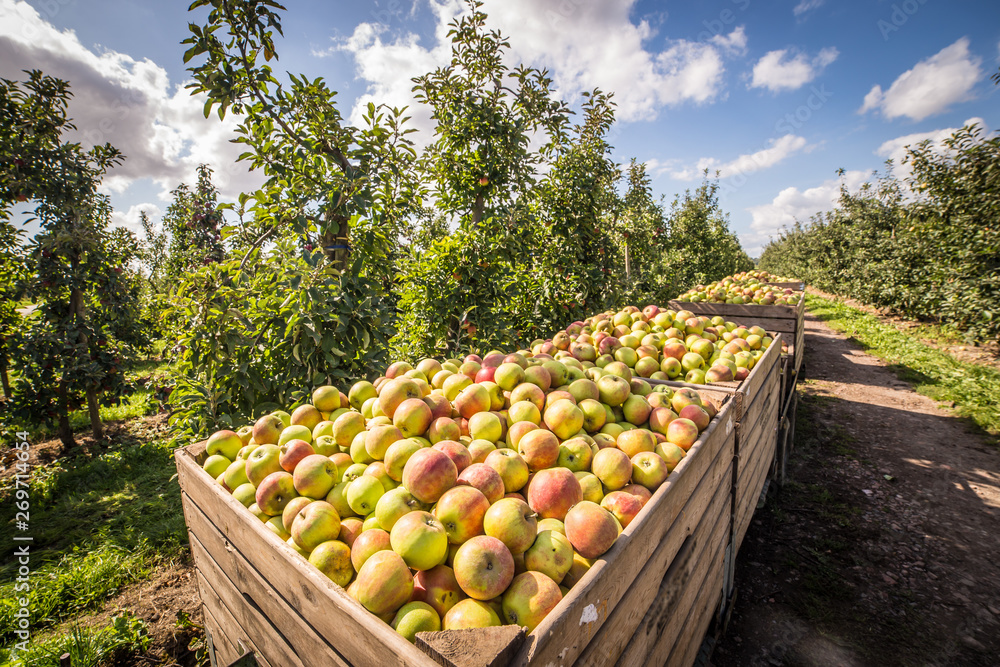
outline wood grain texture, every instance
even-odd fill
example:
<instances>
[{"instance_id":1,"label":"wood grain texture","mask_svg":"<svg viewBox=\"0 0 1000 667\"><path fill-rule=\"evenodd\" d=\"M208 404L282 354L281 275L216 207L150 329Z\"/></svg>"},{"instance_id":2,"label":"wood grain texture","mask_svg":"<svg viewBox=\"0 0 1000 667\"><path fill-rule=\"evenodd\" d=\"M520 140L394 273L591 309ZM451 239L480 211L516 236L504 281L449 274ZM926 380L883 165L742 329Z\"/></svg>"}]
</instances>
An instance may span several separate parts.
<instances>
[{"instance_id":1,"label":"wood grain texture","mask_svg":"<svg viewBox=\"0 0 1000 667\"><path fill-rule=\"evenodd\" d=\"M735 436L735 430L727 404L666 481L656 492L640 513L619 537L612 549L599 559L583 578L531 634L512 664L571 665L604 623L659 544L704 476L709 473L720 449L731 446L727 441Z\"/></svg>"},{"instance_id":2,"label":"wood grain texture","mask_svg":"<svg viewBox=\"0 0 1000 667\"><path fill-rule=\"evenodd\" d=\"M673 544L672 535L668 535L649 563L660 562L663 556L676 549L676 554L667 561L668 567L649 567L636 579L629 593L615 610L615 619L606 625L577 662L581 665L601 665L632 662L644 664L655 657L652 652L668 625L678 617L686 617L689 610L687 606L692 600L689 589L699 587L698 579L699 571L708 555L716 550L717 542L724 545L728 542L730 515L729 494L717 491L710 495L710 503L704 510L697 526L686 537L679 549ZM702 636L679 637L679 643L701 645ZM719 597L721 601L722 586L720 582Z\"/></svg>"},{"instance_id":3,"label":"wood grain texture","mask_svg":"<svg viewBox=\"0 0 1000 667\"><path fill-rule=\"evenodd\" d=\"M301 654L310 656L326 665L348 667L348 663L297 610L293 609L274 590L262 574L258 572L234 549L226 549L226 540L200 511L188 501L188 506L193 508L185 514L192 529L191 547L197 569L210 581L229 582L234 589L239 591L248 605L258 610L281 636Z\"/></svg>"},{"instance_id":4,"label":"wood grain texture","mask_svg":"<svg viewBox=\"0 0 1000 667\"><path fill-rule=\"evenodd\" d=\"M249 650L253 651L260 667L287 667L275 654L277 650L273 649L270 656L250 638L245 626L246 621L230 611L229 605L223 600L213 586L198 572L197 577L205 611L212 615L219 626L219 636L225 636L230 640L231 656L226 664L235 660L239 657L237 646L237 641L242 642ZM290 657L293 662L288 663L288 667L298 667L301 663ZM213 633L213 641L218 637Z\"/></svg>"},{"instance_id":5,"label":"wood grain texture","mask_svg":"<svg viewBox=\"0 0 1000 667\"><path fill-rule=\"evenodd\" d=\"M399 635L386 624L371 614L276 536L200 469L193 455L180 449L175 456L181 488L232 546L259 572L268 573L267 581L290 607L298 610L349 663L358 667L369 665L376 667L416 665L422 667L434 667L436 663Z\"/></svg>"},{"instance_id":6,"label":"wood grain texture","mask_svg":"<svg viewBox=\"0 0 1000 667\"><path fill-rule=\"evenodd\" d=\"M736 504L737 508L735 519L734 543L738 552L757 505L757 501L773 462L777 441L777 430L779 415L776 411L764 426L764 432L774 434L761 441L765 444L749 462L740 457L740 466L747 469L747 476L741 476L736 490Z\"/></svg>"},{"instance_id":7,"label":"wood grain texture","mask_svg":"<svg viewBox=\"0 0 1000 667\"><path fill-rule=\"evenodd\" d=\"M525 638L525 628L516 626L506 625L505 626L475 629L449 630L434 632L421 632L416 634L416 646L443 667L505 667L514 656Z\"/></svg>"},{"instance_id":8,"label":"wood grain texture","mask_svg":"<svg viewBox=\"0 0 1000 667\"><path fill-rule=\"evenodd\" d=\"M705 633L685 633L683 629L693 615L697 616L704 608L713 611L719 609L723 595L723 573L725 546L728 521L718 520L713 524L708 524L697 534L690 567L684 585L678 592L674 608L678 613L660 613L654 620L658 626L658 632L651 637L652 642L644 646L642 642L635 642L636 650L632 649L632 643L616 664L622 667L667 664L690 652L696 654L702 643ZM729 519L728 510L719 518ZM684 663L687 667L692 663Z\"/></svg>"}]
</instances>

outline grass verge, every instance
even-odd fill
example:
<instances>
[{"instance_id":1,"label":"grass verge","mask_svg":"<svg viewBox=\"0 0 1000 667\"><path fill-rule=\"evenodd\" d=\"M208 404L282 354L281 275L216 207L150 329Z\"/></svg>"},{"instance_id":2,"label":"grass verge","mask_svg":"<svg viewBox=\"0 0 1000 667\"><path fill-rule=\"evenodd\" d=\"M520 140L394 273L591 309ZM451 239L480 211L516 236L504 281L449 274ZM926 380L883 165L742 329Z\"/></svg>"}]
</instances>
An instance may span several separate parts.
<instances>
[{"instance_id":1,"label":"grass verge","mask_svg":"<svg viewBox=\"0 0 1000 667\"><path fill-rule=\"evenodd\" d=\"M17 664L26 667L55 667L60 664L58 659L64 654L69 654L73 667L98 667L102 665L116 664L117 659L123 656L140 654L148 648L150 640L145 623L140 619L126 615L113 617L107 626L100 628L91 628L75 626L65 633L55 633L38 641L29 642L26 651L18 651L16 655ZM9 649L0 649L0 664L12 664L15 657Z\"/></svg>"},{"instance_id":2,"label":"grass verge","mask_svg":"<svg viewBox=\"0 0 1000 667\"><path fill-rule=\"evenodd\" d=\"M984 431L994 436L1000 436L1000 370L962 361L949 354L935 349L887 324L883 324L877 317L839 302L807 293L807 309L835 330L847 335L862 345L866 351L890 364L890 368L902 379L913 384L916 391L939 402L954 404L955 413L970 419Z\"/></svg>"},{"instance_id":3,"label":"grass verge","mask_svg":"<svg viewBox=\"0 0 1000 667\"><path fill-rule=\"evenodd\" d=\"M160 563L181 556L187 538L170 446L164 441L145 441L128 435L91 458L81 454L33 469L29 482L30 518L28 533L16 531L13 478L7 478L0 487L0 563L0 642L11 642L17 598L28 596L31 615L30 624L33 632L53 625L83 611L95 609L127 585L147 578ZM14 592L17 584L17 560L13 555L13 534L31 535L29 592Z\"/></svg>"}]
</instances>

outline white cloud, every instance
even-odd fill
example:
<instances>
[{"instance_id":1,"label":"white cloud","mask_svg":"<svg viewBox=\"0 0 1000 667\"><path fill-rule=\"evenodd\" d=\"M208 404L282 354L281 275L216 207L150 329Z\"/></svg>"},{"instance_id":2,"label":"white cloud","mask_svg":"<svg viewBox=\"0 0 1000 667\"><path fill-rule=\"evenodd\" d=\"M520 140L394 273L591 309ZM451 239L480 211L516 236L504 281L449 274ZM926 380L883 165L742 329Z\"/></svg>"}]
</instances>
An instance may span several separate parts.
<instances>
[{"instance_id":1,"label":"white cloud","mask_svg":"<svg viewBox=\"0 0 1000 667\"><path fill-rule=\"evenodd\" d=\"M737 56L742 56L746 54L747 38L744 26L737 26L729 35L719 34L710 38L710 41L723 49L726 54Z\"/></svg>"},{"instance_id":2,"label":"white cloud","mask_svg":"<svg viewBox=\"0 0 1000 667\"><path fill-rule=\"evenodd\" d=\"M133 232L138 238L143 239L145 234L140 220L140 213L145 212L150 220L153 221L153 228L158 230L163 226L160 222L163 211L156 203L148 203L148 202L130 206L126 212L114 211L112 215L112 225L122 226Z\"/></svg>"},{"instance_id":3,"label":"white cloud","mask_svg":"<svg viewBox=\"0 0 1000 667\"><path fill-rule=\"evenodd\" d=\"M722 94L723 55L739 53L746 47L746 36L741 26L728 35L705 43L685 40L660 40L660 50L649 49L657 35L647 20L632 23L631 13L637 0L579 0L542 7L533 0L509 0L488 7L489 25L509 37L511 59L548 69L561 96L571 102L582 92L597 87L614 94L620 120L654 120L661 108L686 103L704 104ZM350 52L357 62L359 77L371 82L363 103L373 100L405 105L410 99L411 78L449 61L448 24L465 6L457 0L429 0L437 19L433 45L424 46L418 36L408 33L387 43L377 27L362 23L348 39L336 41L332 50Z\"/></svg>"},{"instance_id":4,"label":"white cloud","mask_svg":"<svg viewBox=\"0 0 1000 667\"><path fill-rule=\"evenodd\" d=\"M912 170L909 164L903 164L903 159L907 153L907 147L916 145L924 141L930 141L933 149L938 152L945 152L946 148L943 141L960 129L959 127L950 127L927 132L909 134L883 142L875 152L880 156L886 159L892 159L894 164L893 172L898 179L904 180L911 174ZM974 117L964 121L963 126L978 124L983 128L984 132L988 132L988 127L983 119L978 117Z\"/></svg>"},{"instance_id":5,"label":"white cloud","mask_svg":"<svg viewBox=\"0 0 1000 667\"><path fill-rule=\"evenodd\" d=\"M726 163L719 163L715 158L701 158L695 166L672 172L672 176L679 180L692 180L701 176L706 168L712 175L718 170L720 178L726 178L739 174L747 174L771 167L791 156L807 148L806 138L790 134L770 140L767 147L753 153L744 154Z\"/></svg>"},{"instance_id":6,"label":"white cloud","mask_svg":"<svg viewBox=\"0 0 1000 667\"><path fill-rule=\"evenodd\" d=\"M819 8L820 7L825 4L825 0L801 0L793 9L793 14L798 17L806 13Z\"/></svg>"},{"instance_id":7,"label":"white cloud","mask_svg":"<svg viewBox=\"0 0 1000 667\"><path fill-rule=\"evenodd\" d=\"M970 55L968 38L963 37L934 55L922 61L898 77L886 92L876 84L865 97L859 114L874 110L879 111L888 119L904 116L916 121L946 111L949 106L972 98L971 90L984 73L980 70L981 58Z\"/></svg>"},{"instance_id":8,"label":"white cloud","mask_svg":"<svg viewBox=\"0 0 1000 667\"><path fill-rule=\"evenodd\" d=\"M835 48L829 47L821 50L816 57L809 59L806 54L788 49L771 51L764 55L754 66L750 88L764 87L774 92L782 90L795 90L816 78L824 68L836 60L840 52Z\"/></svg>"},{"instance_id":9,"label":"white cloud","mask_svg":"<svg viewBox=\"0 0 1000 667\"><path fill-rule=\"evenodd\" d=\"M769 238L776 237L783 227L792 227L798 221L805 222L814 215L820 212L832 210L838 201L842 182L851 190L856 190L859 186L870 178L870 172L860 171L849 171L841 178L830 179L817 186L803 190L793 187L788 187L780 191L771 202L746 209L752 216L751 226L752 232L740 235L741 244L751 256L756 256Z\"/></svg>"},{"instance_id":10,"label":"white cloud","mask_svg":"<svg viewBox=\"0 0 1000 667\"><path fill-rule=\"evenodd\" d=\"M254 189L262 179L235 162L242 148L230 143L237 120L230 116L222 123L215 117L206 120L202 112L204 98L190 96L181 83L171 83L165 70L148 59L136 60L125 54L109 50L98 53L83 46L73 30L59 31L47 22L26 2L0 0L0 76L10 79L24 79L23 69L33 68L68 81L73 94L68 111L79 130L66 137L86 146L109 142L125 154L126 160L105 178L101 190L110 193L122 193L137 179L151 178L167 192L183 181L193 182L197 164L208 163L215 169L214 181L226 197L232 197L244 190Z\"/></svg>"}]
</instances>

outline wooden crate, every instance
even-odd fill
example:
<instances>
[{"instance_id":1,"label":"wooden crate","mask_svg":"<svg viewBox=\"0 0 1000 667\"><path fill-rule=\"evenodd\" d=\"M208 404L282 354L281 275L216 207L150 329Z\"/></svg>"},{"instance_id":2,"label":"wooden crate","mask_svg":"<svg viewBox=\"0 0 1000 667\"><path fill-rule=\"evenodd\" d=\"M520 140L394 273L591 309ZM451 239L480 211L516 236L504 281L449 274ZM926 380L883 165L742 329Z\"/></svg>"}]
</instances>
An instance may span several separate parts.
<instances>
[{"instance_id":1,"label":"wooden crate","mask_svg":"<svg viewBox=\"0 0 1000 667\"><path fill-rule=\"evenodd\" d=\"M784 289L791 289L795 291L802 292L805 290L805 285L804 281L787 281L783 282L768 282L764 284Z\"/></svg>"},{"instance_id":2,"label":"wooden crate","mask_svg":"<svg viewBox=\"0 0 1000 667\"><path fill-rule=\"evenodd\" d=\"M760 370L759 383L745 400L743 414L737 425L736 456L733 497L734 503L733 521L734 525L734 553L738 551L757 505L757 501L772 470L777 450L779 420L781 412L782 379L777 346L773 346L767 352L775 351L771 356L765 354L754 370Z\"/></svg>"},{"instance_id":3,"label":"wooden crate","mask_svg":"<svg viewBox=\"0 0 1000 667\"><path fill-rule=\"evenodd\" d=\"M722 556L730 546L735 423L732 400L727 399L713 422L613 546L536 629L525 637L510 665L550 665L595 664L587 657L599 651L613 661L628 648L631 663L663 662L690 665L701 644L703 632L722 599ZM199 468L205 457L204 442L180 449L175 454L187 525L208 627L221 662L233 661L239 655L238 642L254 651L260 664L273 666L354 665L431 667L437 663L362 607L270 531ZM624 640L631 637L649 647L648 657ZM668 606L661 605L656 592L662 590L673 602Z\"/></svg>"},{"instance_id":4,"label":"wooden crate","mask_svg":"<svg viewBox=\"0 0 1000 667\"><path fill-rule=\"evenodd\" d=\"M784 486L787 480L787 464L794 446L795 425L798 399L798 394L793 390L783 401L782 413L779 424L778 446L775 463L774 479L779 486Z\"/></svg>"},{"instance_id":5,"label":"wooden crate","mask_svg":"<svg viewBox=\"0 0 1000 667\"><path fill-rule=\"evenodd\" d=\"M713 316L717 315L741 325L750 326L760 326L770 333L781 333L788 344L788 354L782 370L784 377L782 381L782 390L785 395L789 393L797 380L804 356L804 323L805 301L803 298L797 306L742 304L725 304L704 302L692 303L673 300L669 302L668 307L676 311L687 310L698 315Z\"/></svg>"}]
</instances>

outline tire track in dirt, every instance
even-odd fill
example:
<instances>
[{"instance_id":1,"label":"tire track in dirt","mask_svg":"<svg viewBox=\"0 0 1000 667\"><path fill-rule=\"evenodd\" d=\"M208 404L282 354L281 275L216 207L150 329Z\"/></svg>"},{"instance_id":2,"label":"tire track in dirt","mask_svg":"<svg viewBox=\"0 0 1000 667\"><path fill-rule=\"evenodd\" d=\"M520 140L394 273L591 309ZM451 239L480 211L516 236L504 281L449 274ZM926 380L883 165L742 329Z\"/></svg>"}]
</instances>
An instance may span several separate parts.
<instances>
[{"instance_id":1,"label":"tire track in dirt","mask_svg":"<svg viewBox=\"0 0 1000 667\"><path fill-rule=\"evenodd\" d=\"M737 598L728 631L712 656L713 665L997 665L1000 656L1000 447L969 422L938 407L934 401L916 393L879 359L867 354L854 342L807 314L805 367L800 392L795 448L789 462L789 481L755 516L737 563Z\"/></svg>"}]
</instances>

